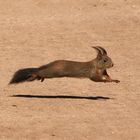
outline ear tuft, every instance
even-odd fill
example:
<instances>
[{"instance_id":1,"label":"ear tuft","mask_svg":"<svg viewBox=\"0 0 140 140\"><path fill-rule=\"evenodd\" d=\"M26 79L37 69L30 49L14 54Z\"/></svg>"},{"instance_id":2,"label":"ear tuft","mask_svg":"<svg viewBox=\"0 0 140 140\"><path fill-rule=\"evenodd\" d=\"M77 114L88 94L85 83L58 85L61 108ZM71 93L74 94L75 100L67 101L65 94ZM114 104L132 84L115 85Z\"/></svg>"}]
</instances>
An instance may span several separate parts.
<instances>
[{"instance_id":1,"label":"ear tuft","mask_svg":"<svg viewBox=\"0 0 140 140\"><path fill-rule=\"evenodd\" d=\"M97 56L98 59L101 59L103 54L101 50L100 50L98 46L96 47L97 46L92 46L92 48L94 48L97 52L98 53Z\"/></svg>"},{"instance_id":2,"label":"ear tuft","mask_svg":"<svg viewBox=\"0 0 140 140\"><path fill-rule=\"evenodd\" d=\"M100 48L102 50L103 54L107 54L107 52L103 47L99 46L97 47Z\"/></svg>"},{"instance_id":3,"label":"ear tuft","mask_svg":"<svg viewBox=\"0 0 140 140\"><path fill-rule=\"evenodd\" d=\"M103 55L105 55L103 54L107 55L107 52L103 47L99 46L93 46L91 47L95 49Z\"/></svg>"}]
</instances>

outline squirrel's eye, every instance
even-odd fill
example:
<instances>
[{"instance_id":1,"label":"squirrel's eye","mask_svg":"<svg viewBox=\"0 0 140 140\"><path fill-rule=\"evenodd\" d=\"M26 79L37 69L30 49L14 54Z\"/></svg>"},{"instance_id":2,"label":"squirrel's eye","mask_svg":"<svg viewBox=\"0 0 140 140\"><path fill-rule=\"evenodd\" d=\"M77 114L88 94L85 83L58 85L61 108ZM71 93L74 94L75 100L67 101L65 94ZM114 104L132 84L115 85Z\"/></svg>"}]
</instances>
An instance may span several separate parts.
<instances>
[{"instance_id":1,"label":"squirrel's eye","mask_svg":"<svg viewBox=\"0 0 140 140\"><path fill-rule=\"evenodd\" d=\"M104 62L107 62L107 59L104 59Z\"/></svg>"}]
</instances>

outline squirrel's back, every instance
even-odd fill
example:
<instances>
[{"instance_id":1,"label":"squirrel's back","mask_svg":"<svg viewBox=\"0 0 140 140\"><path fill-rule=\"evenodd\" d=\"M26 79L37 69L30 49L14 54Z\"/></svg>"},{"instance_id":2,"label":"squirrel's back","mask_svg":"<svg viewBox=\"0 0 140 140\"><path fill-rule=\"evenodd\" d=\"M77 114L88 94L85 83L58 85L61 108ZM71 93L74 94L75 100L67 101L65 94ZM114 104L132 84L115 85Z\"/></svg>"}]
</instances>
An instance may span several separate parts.
<instances>
[{"instance_id":1,"label":"squirrel's back","mask_svg":"<svg viewBox=\"0 0 140 140\"><path fill-rule=\"evenodd\" d=\"M39 69L39 73L38 73L40 77L50 78L57 77L66 77L64 76L69 77L88 77L90 70L90 65L92 65L88 62L79 62L64 60L59 60L52 62L46 65L40 67Z\"/></svg>"}]
</instances>

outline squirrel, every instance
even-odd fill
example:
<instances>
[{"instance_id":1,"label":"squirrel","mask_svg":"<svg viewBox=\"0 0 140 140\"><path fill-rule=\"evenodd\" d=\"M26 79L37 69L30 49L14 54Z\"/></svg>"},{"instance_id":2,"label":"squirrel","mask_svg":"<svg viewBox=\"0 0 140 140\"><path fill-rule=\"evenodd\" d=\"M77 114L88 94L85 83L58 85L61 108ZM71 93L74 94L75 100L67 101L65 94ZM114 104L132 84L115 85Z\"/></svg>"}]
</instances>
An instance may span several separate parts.
<instances>
[{"instance_id":1,"label":"squirrel","mask_svg":"<svg viewBox=\"0 0 140 140\"><path fill-rule=\"evenodd\" d=\"M111 79L107 72L107 69L113 67L114 64L113 63L111 59L107 54L107 52L103 47L97 46L92 46L97 52L97 57L94 59L90 61L84 62L80 62L65 60L57 60L49 63L45 65L41 66L37 68L30 68L20 69L17 71L15 73L9 84L15 84L23 82L28 81L40 80L42 82L45 80L43 79L52 78L68 77L81 78L88 78L93 81L98 82L113 82L118 83L121 81L117 80Z\"/></svg>"}]
</instances>

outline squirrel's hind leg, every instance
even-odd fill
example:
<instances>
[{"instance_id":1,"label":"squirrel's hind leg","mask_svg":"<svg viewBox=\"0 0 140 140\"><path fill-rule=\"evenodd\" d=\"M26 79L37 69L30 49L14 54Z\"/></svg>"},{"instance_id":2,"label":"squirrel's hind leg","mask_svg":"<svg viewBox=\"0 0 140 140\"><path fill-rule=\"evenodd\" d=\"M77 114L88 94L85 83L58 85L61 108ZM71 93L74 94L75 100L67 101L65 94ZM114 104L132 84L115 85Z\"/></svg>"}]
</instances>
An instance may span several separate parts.
<instances>
[{"instance_id":1,"label":"squirrel's hind leg","mask_svg":"<svg viewBox=\"0 0 140 140\"><path fill-rule=\"evenodd\" d=\"M43 82L45 78L39 77L38 75L37 80L41 80L39 81Z\"/></svg>"}]
</instances>

